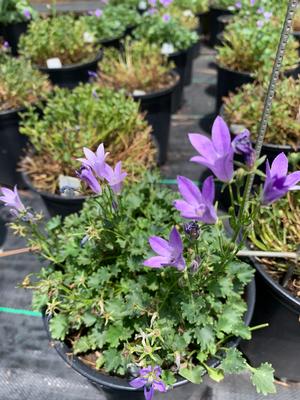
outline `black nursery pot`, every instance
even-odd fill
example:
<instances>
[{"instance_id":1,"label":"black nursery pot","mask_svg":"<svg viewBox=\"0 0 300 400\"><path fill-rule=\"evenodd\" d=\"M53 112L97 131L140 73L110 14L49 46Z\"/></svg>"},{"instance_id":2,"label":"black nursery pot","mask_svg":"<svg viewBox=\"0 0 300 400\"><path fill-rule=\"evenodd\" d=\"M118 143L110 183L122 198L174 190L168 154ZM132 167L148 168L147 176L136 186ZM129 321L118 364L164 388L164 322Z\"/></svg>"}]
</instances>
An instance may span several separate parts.
<instances>
[{"instance_id":1,"label":"black nursery pot","mask_svg":"<svg viewBox=\"0 0 300 400\"><path fill-rule=\"evenodd\" d=\"M90 77L89 75L89 71L96 72L98 68L98 64L101 60L103 55L103 51L100 51L94 60L86 63L80 64L76 64L68 66L64 66L61 68L53 68L39 67L40 71L48 75L52 83L57 85L61 87L65 87L71 89L75 87L80 83L87 83Z\"/></svg>"},{"instance_id":2,"label":"black nursery pot","mask_svg":"<svg viewBox=\"0 0 300 400\"><path fill-rule=\"evenodd\" d=\"M247 83L253 83L254 79L250 73L244 72L239 72L222 67L219 64L217 67L217 88L216 109L216 113L218 113L220 108L222 104L222 98L227 96L231 92L236 92L238 88Z\"/></svg>"},{"instance_id":3,"label":"black nursery pot","mask_svg":"<svg viewBox=\"0 0 300 400\"><path fill-rule=\"evenodd\" d=\"M0 249L1 249L5 241L7 233L6 221L4 217L5 209L3 205L0 205Z\"/></svg>"},{"instance_id":4,"label":"black nursery pot","mask_svg":"<svg viewBox=\"0 0 300 400\"><path fill-rule=\"evenodd\" d=\"M14 56L18 55L18 45L20 37L22 34L26 33L29 23L30 22L25 21L24 22L14 23L8 24L3 26L3 35L5 39L9 44L11 48L12 53Z\"/></svg>"},{"instance_id":5,"label":"black nursery pot","mask_svg":"<svg viewBox=\"0 0 300 400\"><path fill-rule=\"evenodd\" d=\"M252 341L240 343L242 350L253 366L257 366L262 362L270 362L273 366L275 370L275 375L278 379L300 382L300 370L299 366L300 354L300 325L299 321L300 313L300 299L295 297L286 290L278 283L271 278L260 263L253 261L256 269L257 299L252 322L252 326L268 323L269 327L252 332Z\"/></svg>"},{"instance_id":6,"label":"black nursery pot","mask_svg":"<svg viewBox=\"0 0 300 400\"><path fill-rule=\"evenodd\" d=\"M232 15L231 11L226 9L222 9L211 7L210 10L210 38L209 42L210 46L214 47L217 43L217 37L222 31L222 24L219 23L218 18L225 15Z\"/></svg>"},{"instance_id":7,"label":"black nursery pot","mask_svg":"<svg viewBox=\"0 0 300 400\"><path fill-rule=\"evenodd\" d=\"M63 218L71 214L79 212L82 208L85 200L88 197L84 196L66 197L37 190L33 185L28 176L23 171L22 177L25 184L29 189L36 193L40 195L44 202L51 218L52 217L59 215L63 217Z\"/></svg>"},{"instance_id":8,"label":"black nursery pot","mask_svg":"<svg viewBox=\"0 0 300 400\"><path fill-rule=\"evenodd\" d=\"M175 83L168 88L152 93L144 95L134 96L133 99L140 102L141 111L146 112L146 119L152 128L152 134L157 145L158 149L158 164L163 165L167 160L170 126L171 121L172 103L173 94L180 82L179 75L173 71L174 78L177 79Z\"/></svg>"},{"instance_id":9,"label":"black nursery pot","mask_svg":"<svg viewBox=\"0 0 300 400\"><path fill-rule=\"evenodd\" d=\"M61 358L72 368L87 379L92 384L104 392L107 400L144 400L144 396L143 389L135 389L130 386L129 380L115 376L105 375L86 365L76 356L69 356L72 354L72 350L63 342L59 341L53 341L49 329L49 321L50 317L44 315L43 319L45 328L49 339L55 349ZM246 326L250 324L252 317L254 308L256 292L254 279L247 287L245 293L245 298L248 307L244 319ZM172 388L176 388L188 383L188 381L179 376L177 381ZM235 338L225 345L231 347L237 347L240 342L240 338ZM207 361L209 367L217 367L221 362L215 358Z\"/></svg>"},{"instance_id":10,"label":"black nursery pot","mask_svg":"<svg viewBox=\"0 0 300 400\"><path fill-rule=\"evenodd\" d=\"M288 157L291 153L298 152L300 151L300 146L296 149L295 149L288 145L282 145L270 144L264 143L262 147L261 154L262 156L265 155L271 164L276 157L282 152ZM265 169L265 167L263 164L263 168Z\"/></svg>"},{"instance_id":11,"label":"black nursery pot","mask_svg":"<svg viewBox=\"0 0 300 400\"><path fill-rule=\"evenodd\" d=\"M199 28L198 32L199 34L208 35L210 32L210 12L209 11L205 12L196 14L197 17L199 21Z\"/></svg>"},{"instance_id":12,"label":"black nursery pot","mask_svg":"<svg viewBox=\"0 0 300 400\"><path fill-rule=\"evenodd\" d=\"M20 120L19 113L26 110L23 108L13 110L0 112L0 184L11 187L17 184L20 185L22 181L21 176L17 171L17 165L28 140L25 136L19 133L19 124Z\"/></svg>"},{"instance_id":13,"label":"black nursery pot","mask_svg":"<svg viewBox=\"0 0 300 400\"><path fill-rule=\"evenodd\" d=\"M294 31L292 34L297 41L298 41L299 45L298 50L300 56L300 31Z\"/></svg>"},{"instance_id":14,"label":"black nursery pot","mask_svg":"<svg viewBox=\"0 0 300 400\"><path fill-rule=\"evenodd\" d=\"M100 41L100 45L104 47L105 48L109 48L111 47L121 51L123 48L121 41L124 38L125 34L122 36L120 36L107 39L104 39ZM126 33L127 29L131 29L127 27L126 31L125 31ZM130 28L132 29L134 28Z\"/></svg>"},{"instance_id":15,"label":"black nursery pot","mask_svg":"<svg viewBox=\"0 0 300 400\"><path fill-rule=\"evenodd\" d=\"M175 113L182 107L183 103L184 89L185 83L191 72L193 60L193 52L192 47L186 50L176 52L168 56L169 61L174 62L175 66L175 71L179 74L180 78L179 84L176 88L173 93L172 106L172 113Z\"/></svg>"}]
</instances>

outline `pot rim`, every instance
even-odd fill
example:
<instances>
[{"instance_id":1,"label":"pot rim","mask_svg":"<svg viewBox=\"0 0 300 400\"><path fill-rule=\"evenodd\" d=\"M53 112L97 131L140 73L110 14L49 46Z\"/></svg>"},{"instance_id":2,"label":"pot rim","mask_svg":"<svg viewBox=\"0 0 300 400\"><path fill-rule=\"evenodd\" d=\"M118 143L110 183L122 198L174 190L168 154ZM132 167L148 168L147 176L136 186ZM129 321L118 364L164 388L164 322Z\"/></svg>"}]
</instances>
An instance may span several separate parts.
<instances>
[{"instance_id":1,"label":"pot rim","mask_svg":"<svg viewBox=\"0 0 300 400\"><path fill-rule=\"evenodd\" d=\"M132 96L134 100L146 100L161 96L166 95L170 93L174 90L174 88L178 86L180 81L180 77L178 73L176 71L172 70L167 74L172 76L177 79L176 80L172 85L165 88L160 89L152 92L141 95L130 95Z\"/></svg>"},{"instance_id":2,"label":"pot rim","mask_svg":"<svg viewBox=\"0 0 300 400\"><path fill-rule=\"evenodd\" d=\"M49 68L36 65L34 66L37 68L42 72L46 73L57 72L68 72L83 68L87 68L92 65L96 62L100 62L103 56L103 50L104 49L100 48L96 56L93 60L87 62L72 64L63 66L60 68Z\"/></svg>"},{"instance_id":3,"label":"pot rim","mask_svg":"<svg viewBox=\"0 0 300 400\"><path fill-rule=\"evenodd\" d=\"M240 71L234 70L225 66L221 65L218 61L217 65L217 69L221 69L233 73L248 77L255 79L255 78L252 73L245 71Z\"/></svg>"},{"instance_id":4,"label":"pot rim","mask_svg":"<svg viewBox=\"0 0 300 400\"><path fill-rule=\"evenodd\" d=\"M63 341L52 340L49 328L49 321L52 316L47 316L43 312L43 322L50 342L63 360L77 372L92 382L101 386L116 390L132 391L141 391L144 389L136 389L130 386L126 378L123 378L115 376L105 375L88 366L81 361L79 357L72 355L72 351ZM249 326L253 315L256 295L256 289L254 277L253 280L245 287L245 294L247 305L247 310L244 317L245 324ZM233 347L237 347L241 339L242 338L233 338L224 346ZM189 382L189 381L179 376L179 380L172 387L179 387ZM220 360L216 359L211 359L206 363L211 367L215 367L220 364Z\"/></svg>"},{"instance_id":5,"label":"pot rim","mask_svg":"<svg viewBox=\"0 0 300 400\"><path fill-rule=\"evenodd\" d=\"M106 45L110 42L116 41L120 41L124 38L125 30L122 34L114 36L110 38L106 38L99 40L100 45L106 46L104 45Z\"/></svg>"},{"instance_id":6,"label":"pot rim","mask_svg":"<svg viewBox=\"0 0 300 400\"><path fill-rule=\"evenodd\" d=\"M34 185L25 171L21 171L21 175L24 182L29 188L31 190L35 193L39 194L40 196L50 200L57 200L63 203L66 203L70 201L75 202L82 202L93 196L81 196L67 197L56 194L54 194L40 190L34 187Z\"/></svg>"},{"instance_id":7,"label":"pot rim","mask_svg":"<svg viewBox=\"0 0 300 400\"><path fill-rule=\"evenodd\" d=\"M291 309L295 312L296 311L299 315L300 313L300 298L297 298L281 285L272 278L267 272L264 267L262 263L261 263L253 257L250 257L251 260L256 269L266 282L276 293L279 297L283 298L288 305L289 305L289 309Z\"/></svg>"},{"instance_id":8,"label":"pot rim","mask_svg":"<svg viewBox=\"0 0 300 400\"><path fill-rule=\"evenodd\" d=\"M15 108L13 109L0 111L0 120L5 118L8 117L12 116L13 114L17 114L26 110L26 107L24 106L20 106L22 107Z\"/></svg>"}]
</instances>

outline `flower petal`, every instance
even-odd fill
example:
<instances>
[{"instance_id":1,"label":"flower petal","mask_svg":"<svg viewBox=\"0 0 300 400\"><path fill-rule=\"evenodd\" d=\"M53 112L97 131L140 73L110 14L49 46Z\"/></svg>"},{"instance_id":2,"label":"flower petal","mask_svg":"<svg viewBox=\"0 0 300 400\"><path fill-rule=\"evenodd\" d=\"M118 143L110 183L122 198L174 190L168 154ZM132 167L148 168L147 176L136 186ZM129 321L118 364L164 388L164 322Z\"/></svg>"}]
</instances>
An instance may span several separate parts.
<instances>
[{"instance_id":1,"label":"flower petal","mask_svg":"<svg viewBox=\"0 0 300 400\"><path fill-rule=\"evenodd\" d=\"M144 392L145 400L152 400L154 393L154 389L152 385L149 389L149 391L145 385L144 390Z\"/></svg>"},{"instance_id":2,"label":"flower petal","mask_svg":"<svg viewBox=\"0 0 300 400\"><path fill-rule=\"evenodd\" d=\"M153 236L149 238L149 243L153 251L158 254L166 257L170 256L171 249L170 248L169 242L166 240L157 236Z\"/></svg>"},{"instance_id":3,"label":"flower petal","mask_svg":"<svg viewBox=\"0 0 300 400\"><path fill-rule=\"evenodd\" d=\"M212 141L206 136L201 134L191 133L188 136L191 144L196 150L201 155L206 159L211 162L213 162L217 155L214 148Z\"/></svg>"},{"instance_id":4,"label":"flower petal","mask_svg":"<svg viewBox=\"0 0 300 400\"><path fill-rule=\"evenodd\" d=\"M139 388L144 387L147 382L147 379L139 377L136 378L129 382L130 386L134 387L135 388Z\"/></svg>"},{"instance_id":5,"label":"flower petal","mask_svg":"<svg viewBox=\"0 0 300 400\"><path fill-rule=\"evenodd\" d=\"M183 200L175 200L173 204L176 209L181 212L181 216L183 216L186 218L192 219L197 217L195 210L195 207ZM190 215L187 217L183 215L185 215Z\"/></svg>"},{"instance_id":6,"label":"flower petal","mask_svg":"<svg viewBox=\"0 0 300 400\"><path fill-rule=\"evenodd\" d=\"M188 203L196 206L203 201L201 193L199 189L192 181L187 178L182 176L178 176L177 178L178 188L182 196Z\"/></svg>"},{"instance_id":7,"label":"flower petal","mask_svg":"<svg viewBox=\"0 0 300 400\"><path fill-rule=\"evenodd\" d=\"M183 245L181 237L179 233L176 228L174 226L170 233L169 240L170 245L175 251L176 249L176 253L182 253L183 249Z\"/></svg>"},{"instance_id":8,"label":"flower petal","mask_svg":"<svg viewBox=\"0 0 300 400\"><path fill-rule=\"evenodd\" d=\"M144 261L143 265L148 267L157 268L162 268L170 264L170 259L166 257L158 256L154 256Z\"/></svg>"},{"instance_id":9,"label":"flower petal","mask_svg":"<svg viewBox=\"0 0 300 400\"><path fill-rule=\"evenodd\" d=\"M156 390L160 392L166 392L167 390L166 386L163 381L155 381L154 380L153 385L154 390Z\"/></svg>"},{"instance_id":10,"label":"flower petal","mask_svg":"<svg viewBox=\"0 0 300 400\"><path fill-rule=\"evenodd\" d=\"M215 194L215 187L214 180L212 176L207 177L203 183L202 192L202 196L206 203L207 202L212 203L214 202Z\"/></svg>"},{"instance_id":11,"label":"flower petal","mask_svg":"<svg viewBox=\"0 0 300 400\"><path fill-rule=\"evenodd\" d=\"M285 186L291 187L298 183L300 180L300 171L296 171L288 175L285 181Z\"/></svg>"},{"instance_id":12,"label":"flower petal","mask_svg":"<svg viewBox=\"0 0 300 400\"><path fill-rule=\"evenodd\" d=\"M227 125L223 119L219 116L217 116L213 124L212 131L212 141L214 148L217 152L217 153L221 155L225 155L232 147L231 142L231 138L229 129Z\"/></svg>"},{"instance_id":13,"label":"flower petal","mask_svg":"<svg viewBox=\"0 0 300 400\"><path fill-rule=\"evenodd\" d=\"M272 163L271 168L271 175L272 177L277 176L279 177L286 176L288 171L288 160L285 154L282 152L276 157Z\"/></svg>"}]
</instances>

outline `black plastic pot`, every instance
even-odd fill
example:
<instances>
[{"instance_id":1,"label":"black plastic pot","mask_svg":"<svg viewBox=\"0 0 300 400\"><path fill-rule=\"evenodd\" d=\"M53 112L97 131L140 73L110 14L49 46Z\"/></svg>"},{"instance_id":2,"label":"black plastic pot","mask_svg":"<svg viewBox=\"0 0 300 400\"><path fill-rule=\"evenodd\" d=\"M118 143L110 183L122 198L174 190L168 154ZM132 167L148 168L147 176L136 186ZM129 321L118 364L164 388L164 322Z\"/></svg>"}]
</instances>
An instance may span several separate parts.
<instances>
[{"instance_id":1,"label":"black plastic pot","mask_svg":"<svg viewBox=\"0 0 300 400\"><path fill-rule=\"evenodd\" d=\"M152 133L158 148L158 164L161 165L165 164L167 157L169 138L170 126L171 120L172 102L173 94L180 83L180 78L175 72L173 73L177 80L171 87L149 94L137 96L132 96L135 100L140 102L141 111L146 112L146 119L152 128Z\"/></svg>"},{"instance_id":2,"label":"black plastic pot","mask_svg":"<svg viewBox=\"0 0 300 400\"><path fill-rule=\"evenodd\" d=\"M28 140L27 140L26 136L19 134L19 124L20 120L19 113L26 110L23 108L13 110L0 112L0 184L13 187L16 184L20 185L22 181L21 176L17 171L17 165Z\"/></svg>"},{"instance_id":3,"label":"black plastic pot","mask_svg":"<svg viewBox=\"0 0 300 400\"><path fill-rule=\"evenodd\" d=\"M28 176L23 172L22 175L23 181L28 188L34 192L40 195L44 202L46 206L50 216L51 217L58 215L62 216L63 218L71 214L78 212L82 209L84 202L87 198L86 196L65 197L56 194L52 194L42 191L36 189L33 185Z\"/></svg>"},{"instance_id":4,"label":"black plastic pot","mask_svg":"<svg viewBox=\"0 0 300 400\"><path fill-rule=\"evenodd\" d=\"M53 68L39 67L40 71L48 75L52 83L57 85L61 87L65 87L71 89L75 87L80 83L85 83L89 81L89 71L96 72L98 68L98 64L101 60L103 55L103 51L101 50L93 61L81 64L77 64L66 66L61 67L63 68Z\"/></svg>"},{"instance_id":5,"label":"black plastic pot","mask_svg":"<svg viewBox=\"0 0 300 400\"><path fill-rule=\"evenodd\" d=\"M174 62L175 66L175 71L179 74L180 78L179 84L176 88L173 93L172 106L172 113L175 113L183 106L184 87L187 75L190 73L186 71L193 67L189 64L192 63L192 58L191 48L181 51L176 52L168 56L169 61Z\"/></svg>"},{"instance_id":6,"label":"black plastic pot","mask_svg":"<svg viewBox=\"0 0 300 400\"><path fill-rule=\"evenodd\" d=\"M217 43L217 37L222 31L222 25L219 24L218 19L220 16L227 15L231 15L232 13L230 10L211 7L210 10L210 38L209 42L210 46L214 47Z\"/></svg>"},{"instance_id":7,"label":"black plastic pot","mask_svg":"<svg viewBox=\"0 0 300 400\"><path fill-rule=\"evenodd\" d=\"M251 341L241 343L241 348L253 366L257 366L262 362L270 362L273 366L275 370L275 376L281 380L300 381L300 370L299 366L300 354L300 299L295 297L270 277L262 265L253 260L256 269L257 299L252 322L252 326L268 323L269 327L259 330L253 332Z\"/></svg>"},{"instance_id":8,"label":"black plastic pot","mask_svg":"<svg viewBox=\"0 0 300 400\"><path fill-rule=\"evenodd\" d=\"M184 86L188 86L192 83L193 71L193 62L196 57L198 57L200 50L200 41L198 41L187 50L188 54L187 62L185 70L184 82Z\"/></svg>"},{"instance_id":9,"label":"black plastic pot","mask_svg":"<svg viewBox=\"0 0 300 400\"><path fill-rule=\"evenodd\" d=\"M3 213L4 209L5 209L3 205L0 205L0 249L1 249L5 241L7 233L6 221L3 215Z\"/></svg>"},{"instance_id":10,"label":"black plastic pot","mask_svg":"<svg viewBox=\"0 0 300 400\"><path fill-rule=\"evenodd\" d=\"M5 39L9 44L11 48L12 53L14 56L18 55L18 45L20 37L22 34L26 33L29 23L30 22L25 21L24 22L14 23L8 24L3 26L3 34Z\"/></svg>"},{"instance_id":11,"label":"black plastic pot","mask_svg":"<svg viewBox=\"0 0 300 400\"><path fill-rule=\"evenodd\" d=\"M222 67L219 64L217 67L217 88L216 109L216 113L218 113L220 108L222 104L222 98L227 96L231 92L236 92L238 88L242 86L243 84L250 83L254 82L254 78L252 77L250 73L244 72L239 72Z\"/></svg>"},{"instance_id":12,"label":"black plastic pot","mask_svg":"<svg viewBox=\"0 0 300 400\"><path fill-rule=\"evenodd\" d=\"M124 37L124 34L123 36L113 37L115 38L105 39L100 41L100 45L104 47L104 48L108 48L112 47L120 51L124 48L123 47L121 41Z\"/></svg>"},{"instance_id":13,"label":"black plastic pot","mask_svg":"<svg viewBox=\"0 0 300 400\"><path fill-rule=\"evenodd\" d=\"M198 32L199 34L208 35L210 32L210 12L209 11L205 12L196 14L197 17L199 21L199 28Z\"/></svg>"},{"instance_id":14,"label":"black plastic pot","mask_svg":"<svg viewBox=\"0 0 300 400\"><path fill-rule=\"evenodd\" d=\"M99 389L103 390L107 400L144 400L143 389L135 389L130 386L128 380L121 377L105 375L93 369L85 364L76 356L69 356L72 354L72 350L63 342L57 341L53 341L49 329L49 316L44 316L43 319L45 328L52 345L56 350L60 357L71 367L80 374L86 378L95 386ZM251 321L254 308L256 292L254 279L247 287L246 290L245 295L248 307L244 320L247 325L249 325ZM189 382L179 376L177 382L173 385L174 389ZM237 347L240 342L240 338L236 338L226 344L229 347ZM211 359L206 363L211 367L215 367L219 365L220 361L216 359Z\"/></svg>"},{"instance_id":15,"label":"black plastic pot","mask_svg":"<svg viewBox=\"0 0 300 400\"><path fill-rule=\"evenodd\" d=\"M228 25L232 19L233 14L228 14L226 15L222 15L217 18L217 23L218 21L219 29L218 27L219 32L217 36L217 44L219 44L219 40L218 38L223 32L227 24Z\"/></svg>"}]
</instances>

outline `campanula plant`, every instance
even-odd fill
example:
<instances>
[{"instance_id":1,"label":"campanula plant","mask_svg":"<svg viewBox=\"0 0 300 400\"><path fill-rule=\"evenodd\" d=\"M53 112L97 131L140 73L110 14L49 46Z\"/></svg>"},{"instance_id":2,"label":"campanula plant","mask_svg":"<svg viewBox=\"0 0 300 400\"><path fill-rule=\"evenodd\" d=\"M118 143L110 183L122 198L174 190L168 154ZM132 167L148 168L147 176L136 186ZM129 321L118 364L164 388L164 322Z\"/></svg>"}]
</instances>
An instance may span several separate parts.
<instances>
[{"instance_id":1,"label":"campanula plant","mask_svg":"<svg viewBox=\"0 0 300 400\"><path fill-rule=\"evenodd\" d=\"M37 17L37 12L33 9L28 0L2 0L0 3L0 23L5 24L3 25L14 23L24 22L29 21Z\"/></svg>"},{"instance_id":2,"label":"campanula plant","mask_svg":"<svg viewBox=\"0 0 300 400\"><path fill-rule=\"evenodd\" d=\"M37 70L33 68L29 61L22 58L13 58L5 54L6 53L0 54L0 74L1 78L0 83L0 111L7 111L20 108L37 102L39 100L46 97L51 90L51 86L46 76L45 76Z\"/></svg>"},{"instance_id":3,"label":"campanula plant","mask_svg":"<svg viewBox=\"0 0 300 400\"><path fill-rule=\"evenodd\" d=\"M84 185L88 185L93 193L81 213L67 217L64 221L57 217L49 221L44 228L39 227L37 214L21 205L16 193L2 188L2 199L17 217L12 226L16 232L29 238L29 244L49 262L35 277L26 277L23 286L34 290L33 307L37 310L43 309L50 317L51 338L71 344L71 351L99 373L121 376L136 390L143 390L147 400L151 400L157 391L166 392L181 378L199 385L205 373L218 382L227 374L247 371L258 392L265 394L275 392L272 365L265 363L255 369L246 361L240 351L230 346L228 341L234 335L250 341L252 328L246 325L243 318L247 307L244 298L245 287L253 279L253 269L237 256L258 215L271 207L299 188L300 172L287 173L287 158L282 154L270 165L266 162L266 180L261 189L251 195L251 201L247 203L245 194L249 187L249 177L265 160L257 160L247 132L243 132L232 143L228 127L219 116L214 123L211 140L199 134L190 134L190 140L197 153L191 160L207 167L213 173L203 184L201 190L185 176L177 177L179 193L172 192L160 186L156 177L148 172L140 182L131 185L127 183L126 168L100 145L96 151L85 148L80 157L81 167L77 172ZM229 235L224 227L224 216L218 215L215 200L215 177L230 188L232 204L229 210L229 221L232 231ZM236 150L253 162L241 164L238 170L233 169L233 154ZM218 362L212 366L211 359L216 357Z\"/></svg>"},{"instance_id":4,"label":"campanula plant","mask_svg":"<svg viewBox=\"0 0 300 400\"><path fill-rule=\"evenodd\" d=\"M35 188L50 193L60 194L59 179L60 175L76 177L75 170L79 169L81 163L77 159L82 158L82 148L85 147L91 150L85 150L88 157L91 151L99 153L98 146L103 142L116 161L122 160L129 175L128 181L135 180L144 174L144 172L155 164L155 148L150 135L151 129L139 111L139 104L124 94L109 88L105 88L92 84L78 86L72 92L67 89L57 88L47 98L47 104L42 104L40 110L32 107L22 114L22 120L20 131L30 139L32 147L21 162L21 168L31 181Z\"/></svg>"}]
</instances>

